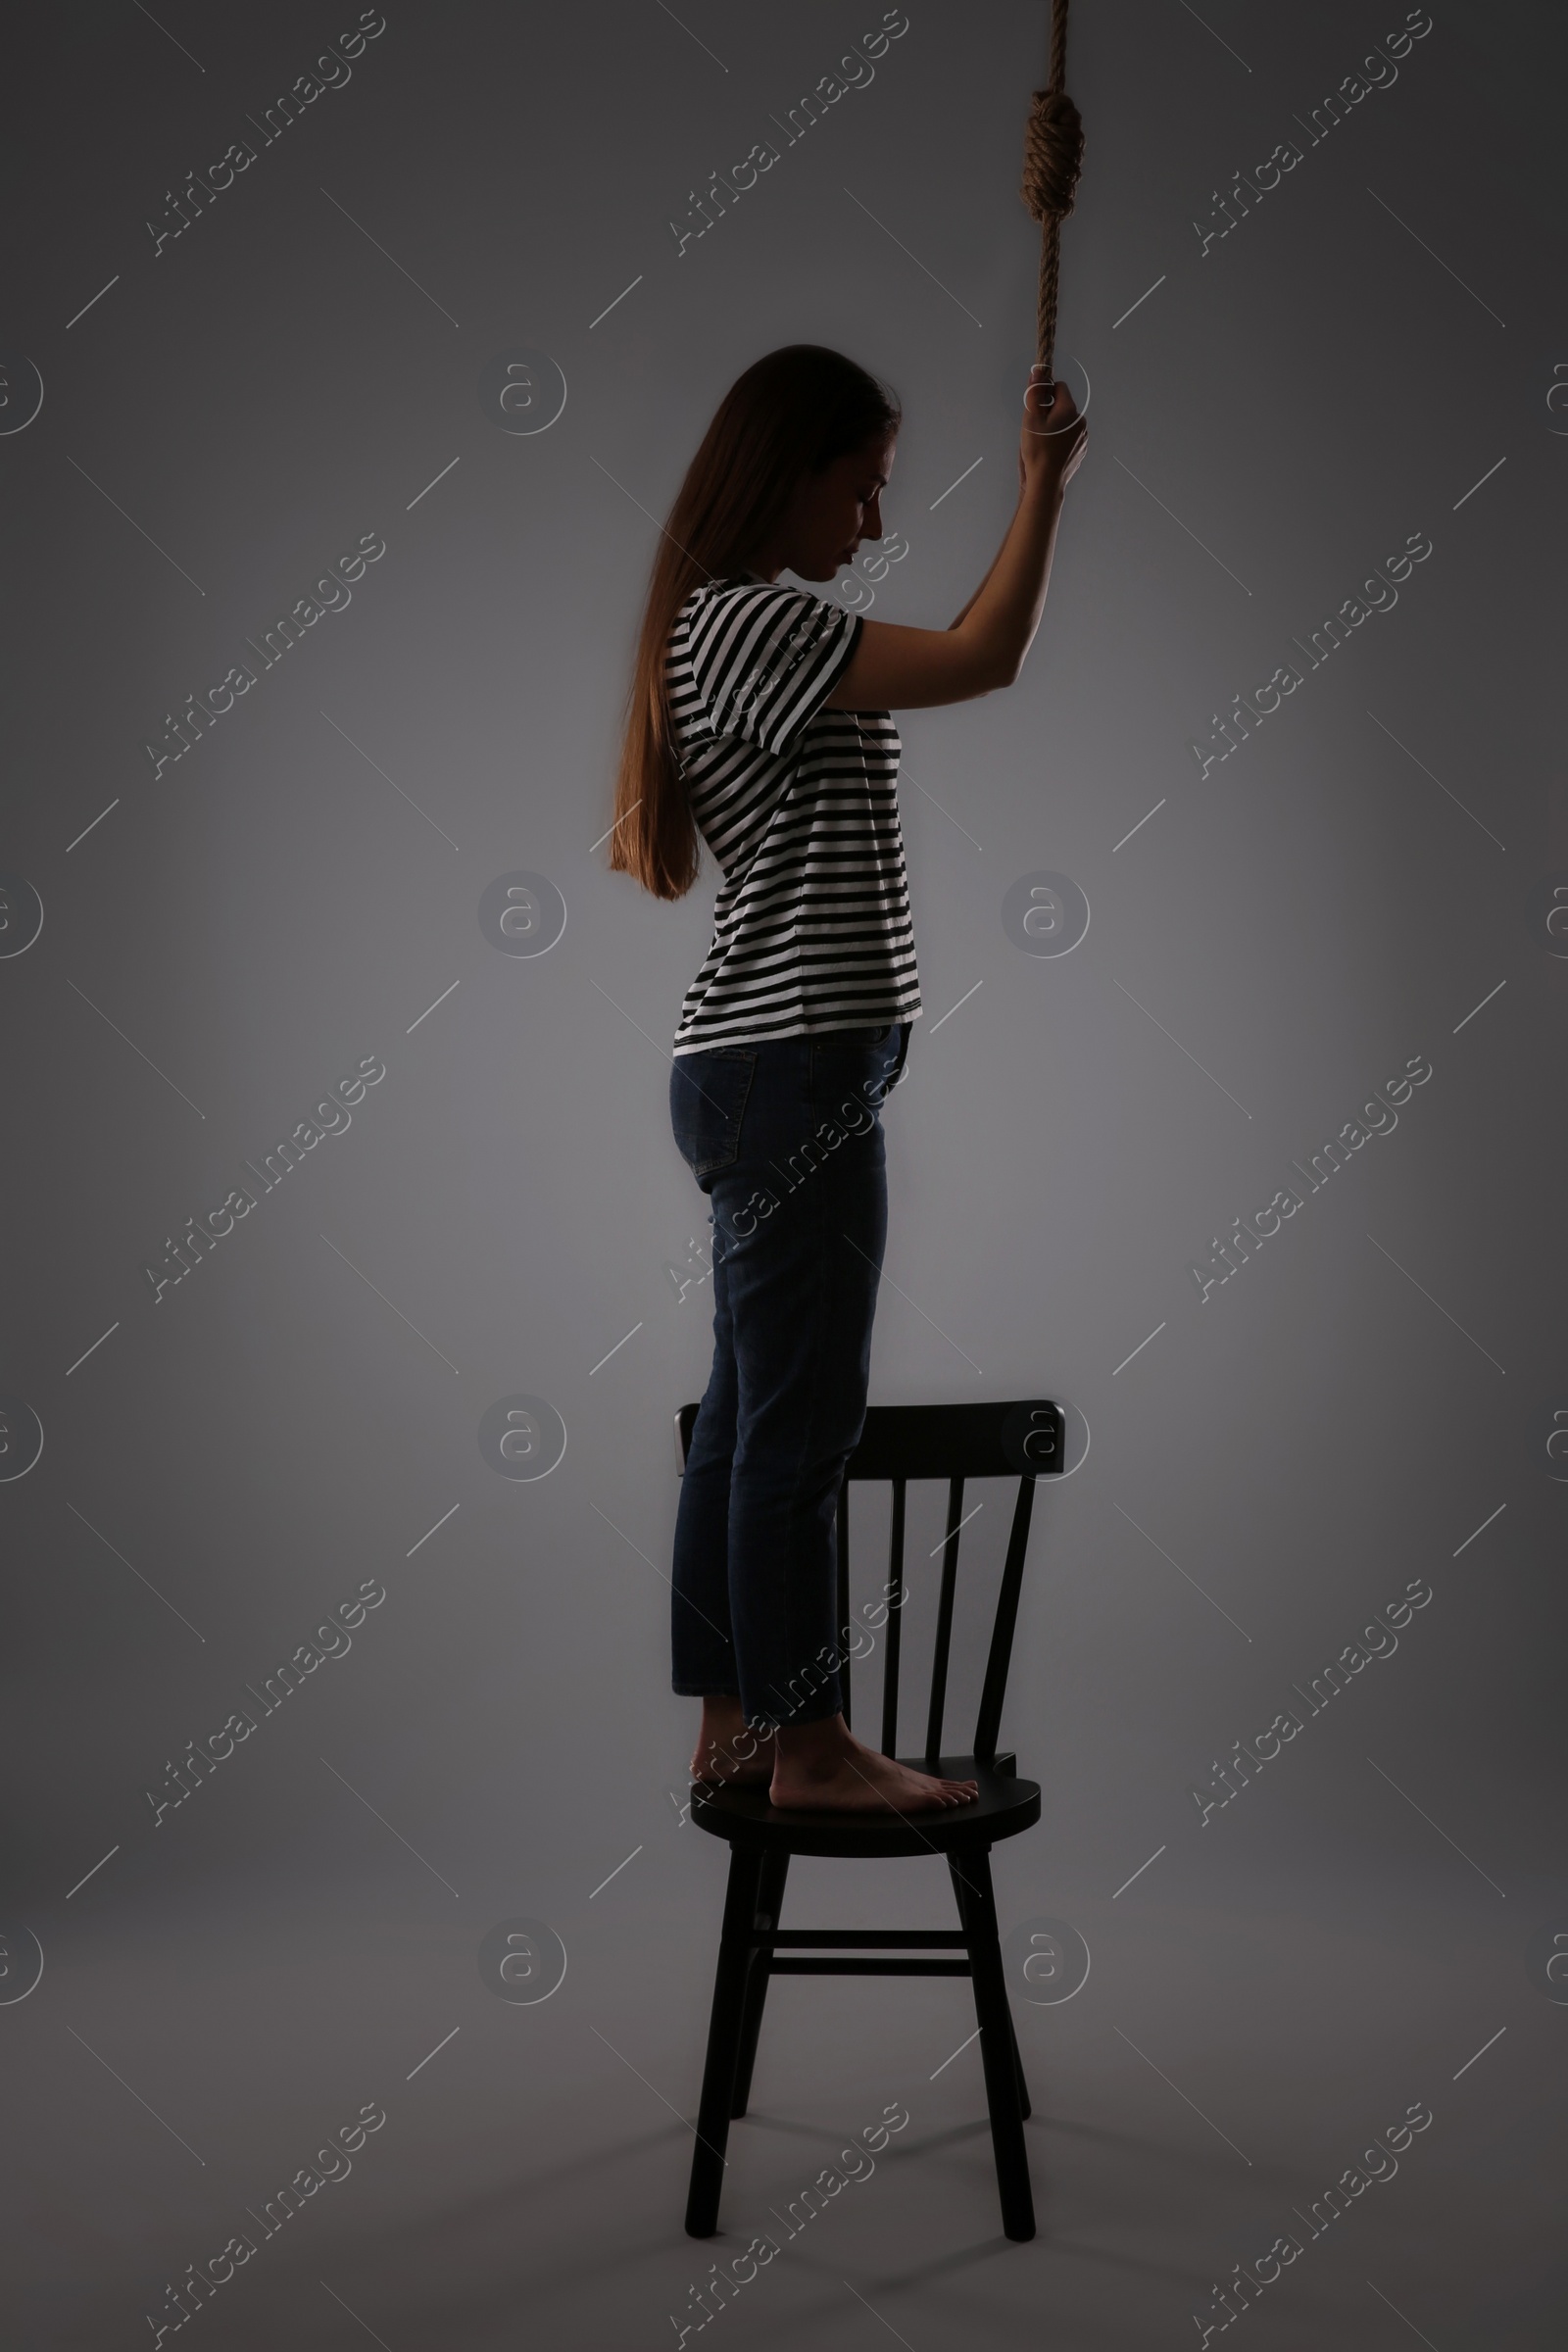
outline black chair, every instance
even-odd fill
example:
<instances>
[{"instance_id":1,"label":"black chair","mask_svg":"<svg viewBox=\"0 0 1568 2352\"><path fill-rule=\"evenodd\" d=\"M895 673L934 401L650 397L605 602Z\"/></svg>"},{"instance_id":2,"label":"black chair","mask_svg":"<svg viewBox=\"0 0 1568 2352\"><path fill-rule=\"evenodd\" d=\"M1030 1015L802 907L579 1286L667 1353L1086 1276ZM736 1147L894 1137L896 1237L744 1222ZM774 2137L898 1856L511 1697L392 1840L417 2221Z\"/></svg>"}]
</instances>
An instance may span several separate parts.
<instances>
[{"instance_id":1,"label":"black chair","mask_svg":"<svg viewBox=\"0 0 1568 2352\"><path fill-rule=\"evenodd\" d=\"M685 2226L694 2237L716 2230L729 2122L746 2112L768 1982L775 1973L970 1976L973 1985L1004 2226L1009 2239L1032 2239L1036 2227L1022 2124L1031 2111L1005 1988L989 1862L991 1844L1035 1826L1042 1810L1039 1785L1016 1777L1014 1756L997 1746L1037 1476L1061 1473L1064 1416L1054 1402L1031 1401L869 1408L838 1504L837 1592L844 1713L851 1719L848 1485L857 1480L891 1481L892 1508L880 1751L896 1755L906 1485L910 1479L947 1478L949 1493L924 1751L900 1759L922 1770L980 1784L975 1803L931 1811L843 1814L774 1809L764 1786L716 1786L694 1788L690 1819L730 1842L731 1856ZM850 1857L945 1855L960 1922L958 1930L783 1930L779 1921L790 1856L797 1853ZM1009 1475L1018 1486L970 1754L943 1753L942 1736L965 1482ZM699 1407L689 1403L676 1418L680 1458L686 1458ZM799 1955L951 1950L953 1957L846 1957Z\"/></svg>"}]
</instances>

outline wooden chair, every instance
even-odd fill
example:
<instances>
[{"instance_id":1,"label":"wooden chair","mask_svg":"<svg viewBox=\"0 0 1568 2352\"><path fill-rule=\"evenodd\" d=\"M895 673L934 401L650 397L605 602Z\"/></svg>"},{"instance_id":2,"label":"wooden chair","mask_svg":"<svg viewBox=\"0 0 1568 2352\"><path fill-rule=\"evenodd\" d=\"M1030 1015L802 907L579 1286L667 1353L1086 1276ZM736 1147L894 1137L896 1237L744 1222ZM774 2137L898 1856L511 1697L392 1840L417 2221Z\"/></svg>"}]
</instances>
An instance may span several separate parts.
<instances>
[{"instance_id":1,"label":"wooden chair","mask_svg":"<svg viewBox=\"0 0 1568 2352\"><path fill-rule=\"evenodd\" d=\"M891 1538L883 1658L881 1751L896 1755L906 1487L910 1480L946 1478L949 1494L923 1752L900 1759L920 1769L980 1784L975 1804L933 1811L839 1814L773 1808L764 1786L695 1788L690 1819L730 1843L731 1856L685 2226L694 2237L711 2236L717 2225L729 2121L746 2112L768 1982L774 1974L969 1976L973 1984L1004 2227L1009 2239L1029 2240L1036 2229L1023 2129L1030 2105L1006 1993L989 1862L991 1845L1036 1825L1042 1808L1039 1785L1016 1776L1014 1755L997 1747L1037 1476L1061 1473L1065 1425L1060 1407L1047 1400L870 1408L841 1490L838 1510L837 1591L844 1714L851 1719L848 1489L853 1481L892 1482ZM778 1925L790 1857L798 1853L849 1857L944 1855L960 1924L954 1930L785 1930ZM965 1482L1011 1475L1017 1492L970 1753L943 1752L942 1739ZM699 1407L688 1403L676 1418L681 1462L685 1460ZM908 1957L942 1949L955 1957Z\"/></svg>"}]
</instances>

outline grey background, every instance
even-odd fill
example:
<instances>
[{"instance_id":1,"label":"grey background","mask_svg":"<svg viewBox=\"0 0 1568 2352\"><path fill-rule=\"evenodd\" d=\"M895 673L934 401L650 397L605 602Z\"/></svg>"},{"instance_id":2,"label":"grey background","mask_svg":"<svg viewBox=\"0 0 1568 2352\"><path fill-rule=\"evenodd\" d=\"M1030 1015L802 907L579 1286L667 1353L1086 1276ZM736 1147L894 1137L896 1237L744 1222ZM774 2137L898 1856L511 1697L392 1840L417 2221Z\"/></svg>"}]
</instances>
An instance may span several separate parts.
<instances>
[{"instance_id":1,"label":"grey background","mask_svg":"<svg viewBox=\"0 0 1568 2352\"><path fill-rule=\"evenodd\" d=\"M64 2347L141 2342L167 2286L247 2230L259 2251L191 2324L215 2346L660 2345L698 2284L897 2099L910 2126L713 2324L737 2343L1139 2346L1195 2339L1193 2316L1416 2100L1434 2124L1241 2322L1252 2346L1538 2346L1562 2327L1563 2041L1539 1938L1568 1930L1561 1817L1560 1159L1548 877L1568 865L1547 700L1563 466L1559 12L1437 0L1433 31L1205 257L1193 223L1403 20L1402 8L1080 0L1068 77L1090 130L1080 208L1064 229L1061 347L1092 379L1091 451L1069 495L1045 627L1014 691L905 720L906 838L927 1012L888 1121L894 1205L872 1400L1058 1395L1089 1455L1041 1500L1004 1732L1047 1791L1043 1827L997 1856L1003 1928L1065 1921L1093 1957L1070 2004L1019 2007L1041 2236L1004 2242L962 1984L780 1983L711 2246L680 2233L724 1855L680 1820L694 1709L667 1690L673 1413L707 1366L702 1203L667 1136L665 1045L706 942L711 881L671 910L603 869L617 717L656 526L724 385L776 342L829 341L887 375L907 408L886 516L910 550L876 590L875 615L942 626L973 590L1009 516L1037 243L1015 188L1047 12L910 3L908 31L731 213L679 256L669 224L881 17L879 8L393 6L351 75L267 148L246 127L357 13L93 5L31 12L8 36L6 351L42 374L42 411L0 446L9 530L6 869L39 893L43 931L0 971L8 1053L3 1390L40 1418L42 1458L3 1488L6 1961L5 2047L11 2341ZM387 1075L192 1276L155 1302L140 1266L367 1055ZM1417 1054L1433 1078L1238 1276L1200 1303L1188 1265ZM1435 552L1259 734L1200 782L1189 745L1415 531ZM1206 1826L1190 1792L1413 1577L1434 1591L1399 1642ZM155 777L142 745L368 532L387 553L186 757ZM387 1597L305 1685L156 1827L146 1790L368 1579ZM787 1918L947 1924L942 1871L801 1862ZM1020 954L1001 924L1008 886L1040 870L1070 875L1093 916L1070 957ZM523 346L556 361L568 400L547 434L495 430L477 389L489 361ZM567 1449L545 1481L499 1478L477 1446L485 1411L520 1395L560 1414ZM501 954L478 926L486 886L520 870L549 878L568 916L548 956ZM524 1919L560 1937L567 1974L543 2004L492 1997L480 1943ZM271 2239L245 2221L368 2101L386 2126ZM156 259L146 220L239 136L258 160ZM982 1585L1004 1513L974 1525Z\"/></svg>"}]
</instances>

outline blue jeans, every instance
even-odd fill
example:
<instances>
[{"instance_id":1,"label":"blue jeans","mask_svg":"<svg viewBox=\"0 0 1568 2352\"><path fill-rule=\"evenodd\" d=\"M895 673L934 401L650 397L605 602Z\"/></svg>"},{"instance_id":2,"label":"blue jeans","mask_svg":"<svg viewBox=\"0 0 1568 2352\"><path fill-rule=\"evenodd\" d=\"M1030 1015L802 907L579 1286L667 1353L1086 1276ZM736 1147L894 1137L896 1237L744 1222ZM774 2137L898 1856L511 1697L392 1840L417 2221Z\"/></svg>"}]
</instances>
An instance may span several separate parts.
<instances>
[{"instance_id":1,"label":"blue jeans","mask_svg":"<svg viewBox=\"0 0 1568 2352\"><path fill-rule=\"evenodd\" d=\"M841 1711L836 1595L836 1507L845 1464L860 1436L866 1403L871 1332L888 1218L881 1101L904 1072L909 1024L713 1048L674 1059L669 1093L675 1141L713 1208L714 1356L686 1463L673 1545L672 1689L683 1695L737 1694L752 1725L801 1724Z\"/></svg>"}]
</instances>

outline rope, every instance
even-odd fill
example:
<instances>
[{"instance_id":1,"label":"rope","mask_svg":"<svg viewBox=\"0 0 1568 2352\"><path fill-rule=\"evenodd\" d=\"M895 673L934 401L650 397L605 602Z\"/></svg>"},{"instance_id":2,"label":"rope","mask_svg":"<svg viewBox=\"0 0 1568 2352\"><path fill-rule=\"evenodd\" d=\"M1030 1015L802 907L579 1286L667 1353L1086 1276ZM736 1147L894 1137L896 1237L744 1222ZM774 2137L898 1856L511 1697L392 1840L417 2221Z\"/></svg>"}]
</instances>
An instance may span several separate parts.
<instances>
[{"instance_id":1,"label":"rope","mask_svg":"<svg viewBox=\"0 0 1568 2352\"><path fill-rule=\"evenodd\" d=\"M1026 134L1022 196L1033 218L1042 223L1042 241L1037 303L1037 360L1053 375L1057 303L1059 224L1072 211L1083 157L1084 135L1079 112L1064 91L1068 0L1054 0L1048 87L1033 93Z\"/></svg>"}]
</instances>

